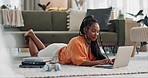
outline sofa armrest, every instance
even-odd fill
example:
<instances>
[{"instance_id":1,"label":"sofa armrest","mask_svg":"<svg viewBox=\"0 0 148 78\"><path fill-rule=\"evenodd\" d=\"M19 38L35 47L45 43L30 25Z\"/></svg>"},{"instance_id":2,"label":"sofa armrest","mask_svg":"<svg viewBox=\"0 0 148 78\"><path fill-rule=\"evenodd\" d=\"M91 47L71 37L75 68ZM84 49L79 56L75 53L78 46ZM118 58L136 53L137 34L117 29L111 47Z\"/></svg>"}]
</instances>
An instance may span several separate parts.
<instances>
[{"instance_id":1,"label":"sofa armrest","mask_svg":"<svg viewBox=\"0 0 148 78\"><path fill-rule=\"evenodd\" d=\"M115 19L114 20L110 20L110 23L116 27L114 27L115 29L114 33L115 31L117 34L117 38L118 44L117 42L118 46L124 46L125 44L125 20Z\"/></svg>"}]
</instances>

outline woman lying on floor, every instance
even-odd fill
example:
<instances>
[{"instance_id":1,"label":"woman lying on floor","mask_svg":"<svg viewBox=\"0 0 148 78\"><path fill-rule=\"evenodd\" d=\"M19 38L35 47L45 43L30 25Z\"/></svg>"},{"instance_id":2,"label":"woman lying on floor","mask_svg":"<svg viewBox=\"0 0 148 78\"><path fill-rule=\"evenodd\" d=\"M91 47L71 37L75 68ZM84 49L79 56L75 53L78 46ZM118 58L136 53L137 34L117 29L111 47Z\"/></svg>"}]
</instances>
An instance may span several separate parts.
<instances>
[{"instance_id":1,"label":"woman lying on floor","mask_svg":"<svg viewBox=\"0 0 148 78\"><path fill-rule=\"evenodd\" d=\"M50 46L45 47L44 45L38 38L34 33L32 29L31 29L24 35L26 40L29 44L29 48L31 56L36 57L34 56L43 57L52 57L55 61L55 59L61 64L71 64L85 66L91 66L101 64L106 64L113 63L110 60L103 56L101 52L98 44L97 43L97 37L99 34L99 28L100 30L97 20L92 16L87 16L83 19L82 23L80 27L80 31L79 35L71 39L68 44L60 43L55 43L48 45Z\"/></svg>"}]
</instances>

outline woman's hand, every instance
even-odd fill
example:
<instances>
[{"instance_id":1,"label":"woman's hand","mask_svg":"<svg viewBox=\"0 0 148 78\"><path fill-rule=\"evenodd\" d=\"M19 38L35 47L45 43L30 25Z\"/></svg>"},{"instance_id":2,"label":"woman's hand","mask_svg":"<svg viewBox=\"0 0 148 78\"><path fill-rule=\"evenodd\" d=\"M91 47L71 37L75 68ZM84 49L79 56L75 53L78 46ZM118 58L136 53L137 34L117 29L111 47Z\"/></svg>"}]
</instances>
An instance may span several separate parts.
<instances>
[{"instance_id":1,"label":"woman's hand","mask_svg":"<svg viewBox=\"0 0 148 78\"><path fill-rule=\"evenodd\" d=\"M115 58L114 58L111 60L114 65Z\"/></svg>"},{"instance_id":2,"label":"woman's hand","mask_svg":"<svg viewBox=\"0 0 148 78\"><path fill-rule=\"evenodd\" d=\"M111 60L109 59L105 59L101 60L97 60L100 62L100 65L107 64L113 64Z\"/></svg>"},{"instance_id":3,"label":"woman's hand","mask_svg":"<svg viewBox=\"0 0 148 78\"><path fill-rule=\"evenodd\" d=\"M108 59L104 59L102 60L98 60L92 61L86 60L85 62L80 65L82 66L92 66L100 64L100 65L107 64L113 64L112 60Z\"/></svg>"}]
</instances>

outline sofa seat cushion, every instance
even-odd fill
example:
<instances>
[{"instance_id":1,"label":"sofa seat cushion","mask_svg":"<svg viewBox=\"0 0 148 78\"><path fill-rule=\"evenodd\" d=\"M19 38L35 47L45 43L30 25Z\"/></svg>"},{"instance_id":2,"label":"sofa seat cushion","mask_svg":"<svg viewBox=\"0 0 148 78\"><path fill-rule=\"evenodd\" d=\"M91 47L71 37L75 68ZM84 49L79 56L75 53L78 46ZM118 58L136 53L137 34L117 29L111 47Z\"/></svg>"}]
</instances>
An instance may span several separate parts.
<instances>
[{"instance_id":1,"label":"sofa seat cushion","mask_svg":"<svg viewBox=\"0 0 148 78\"><path fill-rule=\"evenodd\" d=\"M37 36L41 39L42 42L43 40L43 43L48 43L46 44L50 43L48 44L53 43L68 43L70 39L78 35L78 32L74 31L54 31L40 32L37 31L35 32Z\"/></svg>"},{"instance_id":2,"label":"sofa seat cushion","mask_svg":"<svg viewBox=\"0 0 148 78\"><path fill-rule=\"evenodd\" d=\"M77 31L34 31L34 32L37 36L44 44L59 43L68 43L70 39L78 35L79 32ZM20 47L29 47L25 45L27 45L27 42L25 42L24 35L27 31L6 31L8 32L4 32L4 34L9 34L13 35L17 43L16 45Z\"/></svg>"},{"instance_id":3,"label":"sofa seat cushion","mask_svg":"<svg viewBox=\"0 0 148 78\"><path fill-rule=\"evenodd\" d=\"M106 45L116 45L118 41L117 38L117 33L113 32L101 32L101 36L103 44ZM98 40L100 44L100 39L98 35Z\"/></svg>"},{"instance_id":4,"label":"sofa seat cushion","mask_svg":"<svg viewBox=\"0 0 148 78\"><path fill-rule=\"evenodd\" d=\"M48 44L53 43L67 43L71 40L70 39L78 35L78 33L38 33L37 35L41 40L42 41L44 42L42 43L48 43L46 44L50 43Z\"/></svg>"}]
</instances>

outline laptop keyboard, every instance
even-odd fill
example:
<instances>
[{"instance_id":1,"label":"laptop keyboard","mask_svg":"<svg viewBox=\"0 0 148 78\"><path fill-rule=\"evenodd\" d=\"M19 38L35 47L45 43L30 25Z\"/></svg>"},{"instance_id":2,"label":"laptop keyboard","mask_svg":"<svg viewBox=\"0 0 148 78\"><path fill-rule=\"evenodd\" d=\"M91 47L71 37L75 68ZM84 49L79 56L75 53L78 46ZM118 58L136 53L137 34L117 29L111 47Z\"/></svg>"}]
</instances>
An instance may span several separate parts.
<instances>
[{"instance_id":1,"label":"laptop keyboard","mask_svg":"<svg viewBox=\"0 0 148 78\"><path fill-rule=\"evenodd\" d=\"M95 65L95 67L103 68L112 69L113 67L113 65L109 64L105 65Z\"/></svg>"}]
</instances>

